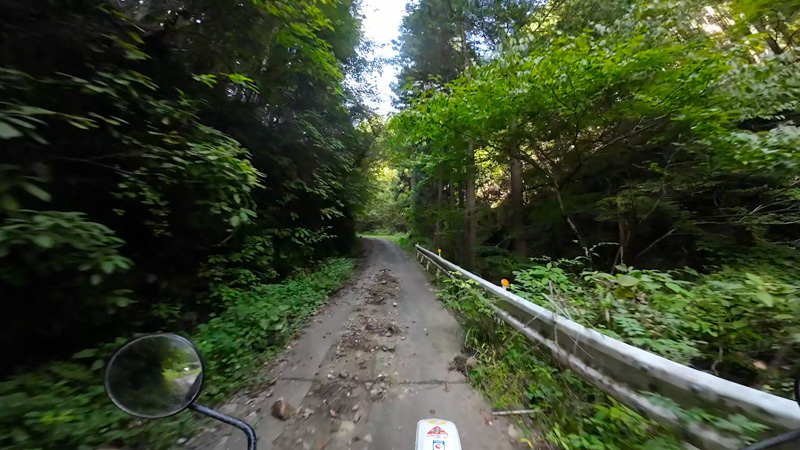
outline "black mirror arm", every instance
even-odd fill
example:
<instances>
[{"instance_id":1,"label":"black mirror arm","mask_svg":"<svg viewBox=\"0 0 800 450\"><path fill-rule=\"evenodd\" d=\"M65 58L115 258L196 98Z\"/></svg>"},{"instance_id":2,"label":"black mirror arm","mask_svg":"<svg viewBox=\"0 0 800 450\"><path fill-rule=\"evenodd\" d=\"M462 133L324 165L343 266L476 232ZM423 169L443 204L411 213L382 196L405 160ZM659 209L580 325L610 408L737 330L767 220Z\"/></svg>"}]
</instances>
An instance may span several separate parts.
<instances>
[{"instance_id":1,"label":"black mirror arm","mask_svg":"<svg viewBox=\"0 0 800 450\"><path fill-rule=\"evenodd\" d=\"M207 407L193 402L189 407L191 410L210 417L237 428L243 431L246 435L248 446L248 450L256 450L256 437L254 429L247 423L239 419L226 415Z\"/></svg>"},{"instance_id":2,"label":"black mirror arm","mask_svg":"<svg viewBox=\"0 0 800 450\"><path fill-rule=\"evenodd\" d=\"M791 442L799 438L800 438L800 429L798 429L772 438L749 446L741 450L758 450L771 448L776 447L785 443Z\"/></svg>"}]
</instances>

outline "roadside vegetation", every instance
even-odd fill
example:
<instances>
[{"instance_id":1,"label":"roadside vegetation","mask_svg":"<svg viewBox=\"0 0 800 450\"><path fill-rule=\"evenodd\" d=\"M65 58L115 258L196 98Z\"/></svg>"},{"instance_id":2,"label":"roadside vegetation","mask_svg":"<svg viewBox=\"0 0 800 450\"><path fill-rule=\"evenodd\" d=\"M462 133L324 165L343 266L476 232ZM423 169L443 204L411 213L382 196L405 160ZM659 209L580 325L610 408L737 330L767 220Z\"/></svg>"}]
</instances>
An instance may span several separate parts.
<instances>
[{"instance_id":1,"label":"roadside vegetation","mask_svg":"<svg viewBox=\"0 0 800 450\"><path fill-rule=\"evenodd\" d=\"M477 287L459 279L444 278L438 294L443 303L456 313L465 331L465 346L472 360L468 366L468 375L473 386L489 398L495 411L520 410L531 410L531 413L516 415L511 418L524 433L521 439L533 448L539 448L550 443L564 448L609 449L635 448L646 449L681 449L682 444L654 423L615 401L583 380L573 372L562 369L545 351L535 348L526 338L497 318L488 306L491 302Z\"/></svg>"},{"instance_id":2,"label":"roadside vegetation","mask_svg":"<svg viewBox=\"0 0 800 450\"><path fill-rule=\"evenodd\" d=\"M195 340L210 363L206 402L214 403L243 386L331 292L348 278L353 263L347 259L356 243L354 219L366 183L360 166L375 136L355 125L373 117L362 101L369 87L344 82L346 75L358 81L367 64L357 50L363 43L357 4L350 0L250 1L236 3L200 0L116 1L94 0L29 2L14 0L0 4L0 283L6 310L0 318L0 447L9 449L126 447L167 448L186 431L186 416L147 425L115 409L103 393L102 365L112 350L136 334L160 331L178 332Z\"/></svg>"},{"instance_id":3,"label":"roadside vegetation","mask_svg":"<svg viewBox=\"0 0 800 450\"><path fill-rule=\"evenodd\" d=\"M514 416L522 434L519 439L534 448L551 445L569 449L678 449L685 448L679 437L623 405L590 384L572 371L562 368L547 351L533 345L516 330L504 323L488 306L491 302L476 285L456 278L443 278L438 295L444 304L455 312L465 329L465 348L470 357L464 368L473 386L489 398L495 411L527 411ZM768 428L739 414L722 416L696 407L687 411L665 397L649 394L653 402L670 409L687 424L696 423L747 442L754 442ZM532 270L550 269L545 265ZM554 304L544 305L553 309Z\"/></svg>"},{"instance_id":4,"label":"roadside vegetation","mask_svg":"<svg viewBox=\"0 0 800 450\"><path fill-rule=\"evenodd\" d=\"M793 399L794 368L785 356L795 348L797 312L794 306L799 302L795 271L800 265L796 255L787 253L779 256L790 270L786 271L777 270L767 261L733 261L706 274L687 268L669 271L643 270L621 265L612 273L588 269L582 260L538 260L532 268L516 271L511 289L524 298L615 338L683 364L692 365L715 375Z\"/></svg>"},{"instance_id":5,"label":"roadside vegetation","mask_svg":"<svg viewBox=\"0 0 800 450\"><path fill-rule=\"evenodd\" d=\"M129 448L165 449L174 447L179 438L193 435L201 430L202 419L193 414L180 414L163 420L143 420L134 418L110 404L103 387L103 366L114 350L126 342L125 336L114 341L76 353L71 360L44 364L35 371L15 375L0 383L0 403L3 413L0 417L0 443L8 450L39 448L95 448L107 444ZM354 261L339 258L326 261L313 270L298 274L279 284L259 284L225 288L225 294L229 296L228 307L194 329L182 333L196 344L206 358L205 389L198 401L205 404L215 404L241 389L268 381L260 378L265 362L283 349L296 332L326 299L351 276Z\"/></svg>"}]
</instances>

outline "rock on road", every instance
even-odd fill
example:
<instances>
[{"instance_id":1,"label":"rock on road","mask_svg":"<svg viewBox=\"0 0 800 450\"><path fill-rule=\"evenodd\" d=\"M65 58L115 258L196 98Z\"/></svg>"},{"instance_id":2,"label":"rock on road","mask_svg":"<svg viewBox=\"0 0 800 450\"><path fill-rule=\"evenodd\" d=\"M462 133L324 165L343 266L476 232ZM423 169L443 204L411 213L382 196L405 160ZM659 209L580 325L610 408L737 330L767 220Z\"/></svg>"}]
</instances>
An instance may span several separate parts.
<instances>
[{"instance_id":1,"label":"rock on road","mask_svg":"<svg viewBox=\"0 0 800 450\"><path fill-rule=\"evenodd\" d=\"M508 435L509 423L505 418L492 418L490 404L473 390L460 372L448 370L450 363L461 350L463 334L457 322L437 300L424 270L391 241L377 239L363 239L367 256L351 282L332 297L286 352L270 365L265 375L278 380L267 390L247 394L221 409L251 423L257 431L259 449L342 449L413 450L415 443L415 428L418 420L433 417L451 420L457 424L464 449L505 449L518 448ZM242 450L247 447L239 431L221 424L190 441L186 447L199 450ZM273 403L281 397L297 411L283 422L269 414Z\"/></svg>"}]
</instances>

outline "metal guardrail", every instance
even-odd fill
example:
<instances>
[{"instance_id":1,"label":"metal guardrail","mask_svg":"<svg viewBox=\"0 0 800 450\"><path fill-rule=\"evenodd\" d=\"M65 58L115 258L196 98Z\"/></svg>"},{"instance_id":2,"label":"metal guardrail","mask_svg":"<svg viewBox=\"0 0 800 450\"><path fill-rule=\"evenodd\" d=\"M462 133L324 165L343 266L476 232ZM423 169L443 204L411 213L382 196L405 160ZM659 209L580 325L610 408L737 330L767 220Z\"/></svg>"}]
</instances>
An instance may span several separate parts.
<instances>
[{"instance_id":1,"label":"metal guardrail","mask_svg":"<svg viewBox=\"0 0 800 450\"><path fill-rule=\"evenodd\" d=\"M793 401L735 383L672 361L604 335L552 312L475 275L416 244L419 260L449 274L456 273L467 279L475 281L485 291L499 298L500 302L492 308L500 317L531 340L548 349L555 359L582 376L589 382L627 406L672 430L691 444L710 449L726 449L742 447L742 442L702 425L686 423L671 410L653 402L650 397L640 392L652 392L670 398L684 409L701 408L708 411L743 415L755 421L769 426L776 432L800 428L800 407Z\"/></svg>"}]
</instances>

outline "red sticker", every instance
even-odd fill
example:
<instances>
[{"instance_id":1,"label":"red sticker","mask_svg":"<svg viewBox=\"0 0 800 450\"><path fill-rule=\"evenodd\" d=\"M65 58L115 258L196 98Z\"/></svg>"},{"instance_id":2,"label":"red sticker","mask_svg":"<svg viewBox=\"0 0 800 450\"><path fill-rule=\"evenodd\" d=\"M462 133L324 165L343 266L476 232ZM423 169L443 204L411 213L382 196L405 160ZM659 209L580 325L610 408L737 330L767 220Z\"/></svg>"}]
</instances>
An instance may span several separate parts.
<instances>
[{"instance_id":1,"label":"red sticker","mask_svg":"<svg viewBox=\"0 0 800 450\"><path fill-rule=\"evenodd\" d=\"M427 433L427 435L432 436L448 436L448 435L443 429L438 426L436 426Z\"/></svg>"}]
</instances>

